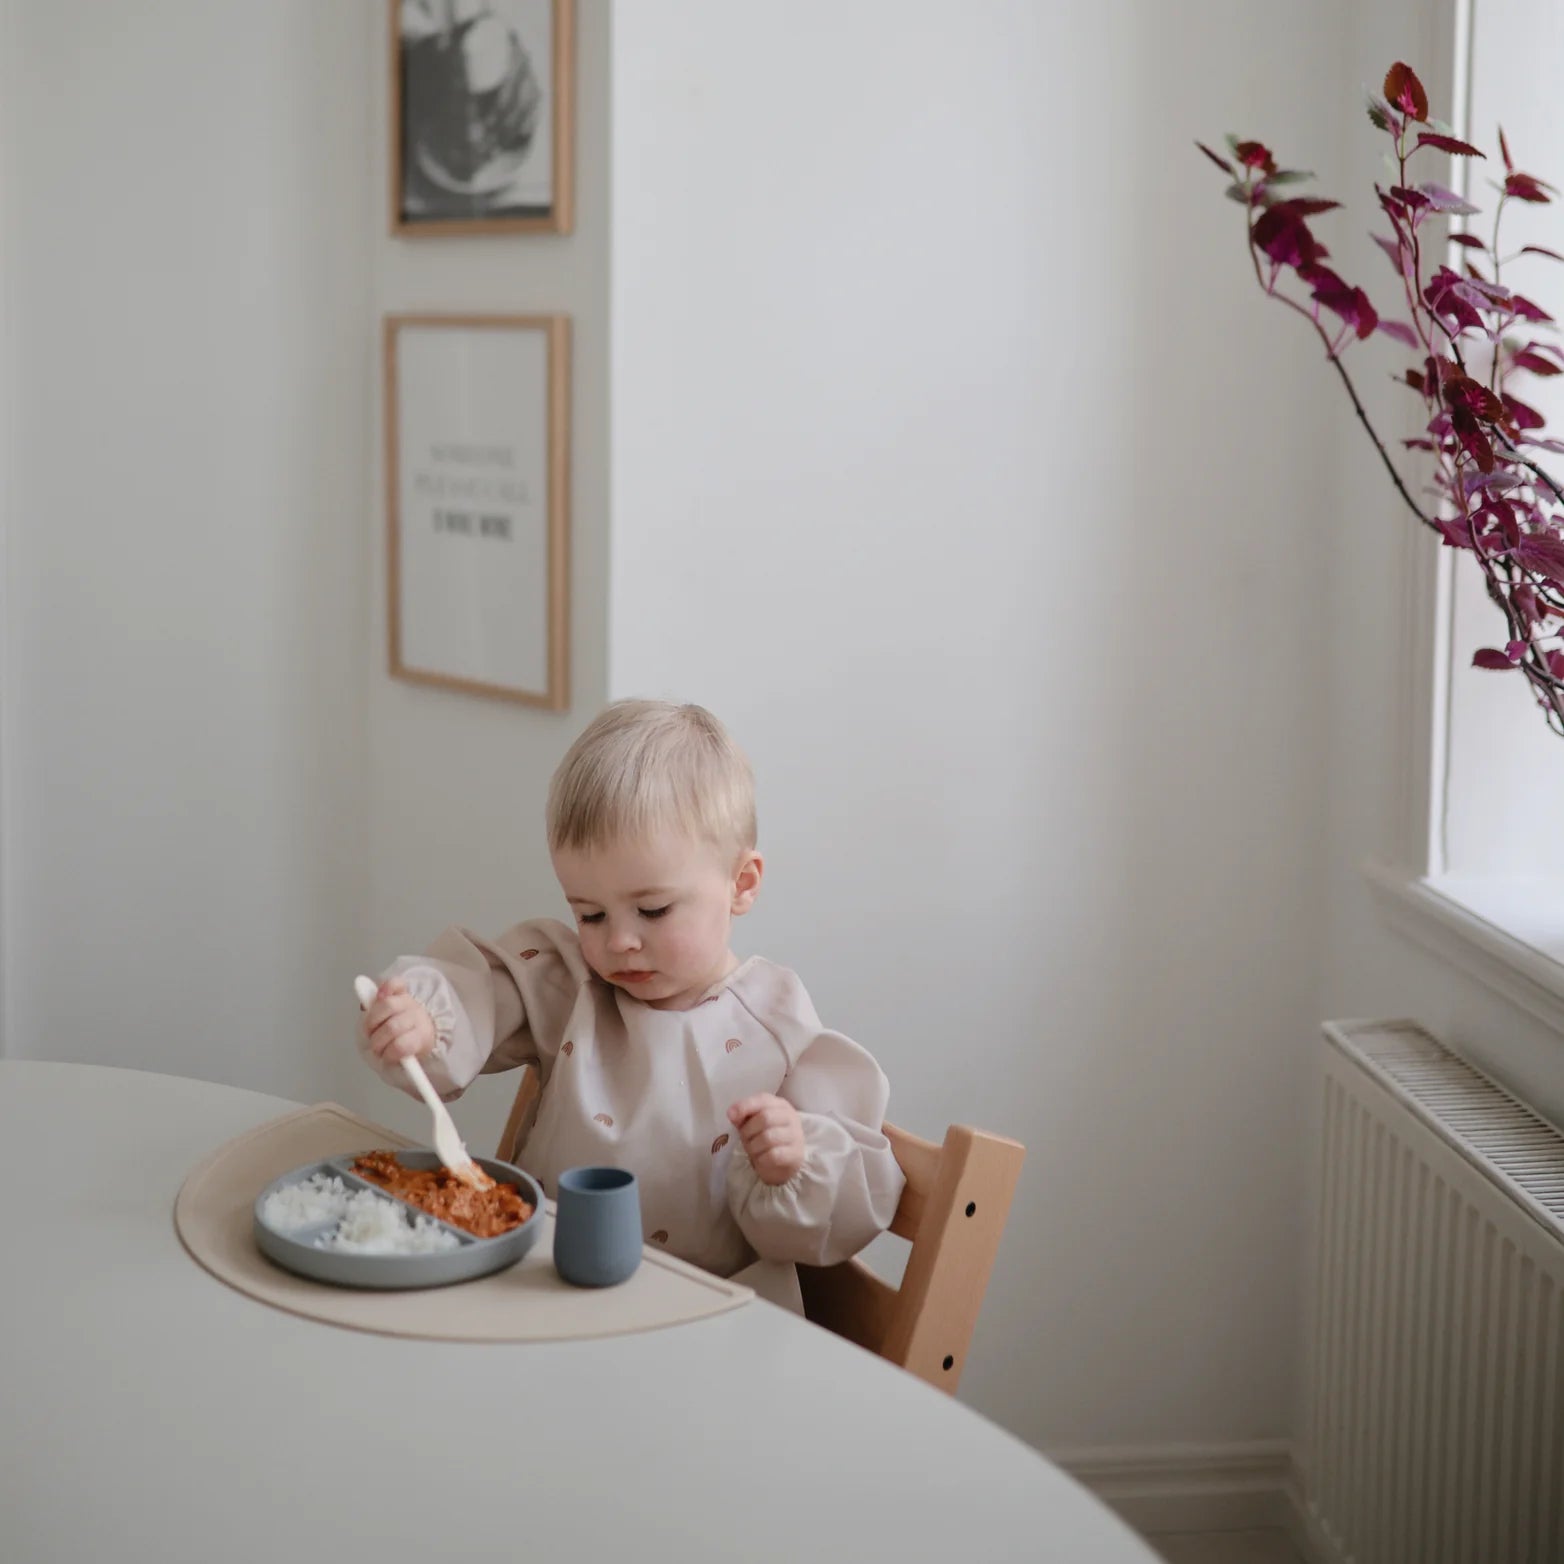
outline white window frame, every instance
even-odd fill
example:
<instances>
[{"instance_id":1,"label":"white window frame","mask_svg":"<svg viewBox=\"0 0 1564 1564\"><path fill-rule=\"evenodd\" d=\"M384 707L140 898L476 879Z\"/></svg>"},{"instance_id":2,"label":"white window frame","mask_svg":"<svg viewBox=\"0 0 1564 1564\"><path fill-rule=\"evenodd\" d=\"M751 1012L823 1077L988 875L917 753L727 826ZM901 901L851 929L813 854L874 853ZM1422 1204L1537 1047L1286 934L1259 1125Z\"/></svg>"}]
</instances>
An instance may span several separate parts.
<instances>
[{"instance_id":1,"label":"white window frame","mask_svg":"<svg viewBox=\"0 0 1564 1564\"><path fill-rule=\"evenodd\" d=\"M1451 678L1455 617L1455 551L1434 545L1423 528L1407 526L1401 543L1402 639L1396 708L1398 714L1395 837L1386 847L1390 857L1365 863L1364 870L1390 926L1554 1029L1564 1034L1564 882L1542 877L1459 875L1448 872L1444 849L1446 759L1450 740ZM1459 135L1471 140L1470 84L1476 0L1457 0L1455 11L1455 93L1452 118Z\"/></svg>"}]
</instances>

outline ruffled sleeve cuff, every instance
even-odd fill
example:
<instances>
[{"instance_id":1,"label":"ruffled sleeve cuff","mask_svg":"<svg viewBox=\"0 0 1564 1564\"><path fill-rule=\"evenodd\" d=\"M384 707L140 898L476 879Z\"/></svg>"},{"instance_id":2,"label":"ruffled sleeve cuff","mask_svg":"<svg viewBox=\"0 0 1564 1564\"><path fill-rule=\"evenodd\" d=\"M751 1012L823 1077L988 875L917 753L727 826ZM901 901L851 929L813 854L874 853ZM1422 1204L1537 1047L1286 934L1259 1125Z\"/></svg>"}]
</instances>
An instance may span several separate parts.
<instances>
[{"instance_id":1,"label":"ruffled sleeve cuff","mask_svg":"<svg viewBox=\"0 0 1564 1564\"><path fill-rule=\"evenodd\" d=\"M486 1052L480 1048L469 1021L446 974L418 958L400 958L381 974L381 982L393 977L401 979L411 996L424 1006L433 1021L437 1039L435 1048L421 1060L432 1085L444 1100L456 1099L480 1071ZM360 1051L384 1081L416 1097L416 1089L399 1063L387 1063L375 1057L360 1033Z\"/></svg>"},{"instance_id":2,"label":"ruffled sleeve cuff","mask_svg":"<svg viewBox=\"0 0 1564 1564\"><path fill-rule=\"evenodd\" d=\"M728 1192L730 1207L744 1235L761 1258L824 1266L850 1259L890 1225L905 1181L883 1134L826 1114L800 1114L805 1134L805 1155L802 1167L782 1185L768 1185L758 1178L740 1142L728 1166Z\"/></svg>"},{"instance_id":3,"label":"ruffled sleeve cuff","mask_svg":"<svg viewBox=\"0 0 1564 1564\"><path fill-rule=\"evenodd\" d=\"M452 987L445 975L430 966L398 962L382 976L382 981L392 976L401 977L411 995L421 1003L429 1013L436 1029L437 1041L432 1057L445 1058L456 1032L459 1007Z\"/></svg>"}]
</instances>

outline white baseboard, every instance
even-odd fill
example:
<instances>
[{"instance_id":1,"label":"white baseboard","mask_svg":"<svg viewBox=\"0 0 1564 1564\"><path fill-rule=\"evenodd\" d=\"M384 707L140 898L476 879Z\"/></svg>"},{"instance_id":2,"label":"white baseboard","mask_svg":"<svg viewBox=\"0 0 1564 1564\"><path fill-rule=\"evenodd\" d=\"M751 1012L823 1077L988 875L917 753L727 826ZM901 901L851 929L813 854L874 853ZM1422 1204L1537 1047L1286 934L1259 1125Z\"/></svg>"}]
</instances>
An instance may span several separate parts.
<instances>
[{"instance_id":1,"label":"white baseboard","mask_svg":"<svg viewBox=\"0 0 1564 1564\"><path fill-rule=\"evenodd\" d=\"M1282 1441L1245 1444L1047 1451L1048 1457L1091 1490L1134 1529L1147 1537L1172 1533L1275 1529L1287 1532L1301 1555L1313 1564L1335 1564L1330 1554L1319 1552L1318 1541L1307 1522L1291 1447Z\"/></svg>"}]
</instances>

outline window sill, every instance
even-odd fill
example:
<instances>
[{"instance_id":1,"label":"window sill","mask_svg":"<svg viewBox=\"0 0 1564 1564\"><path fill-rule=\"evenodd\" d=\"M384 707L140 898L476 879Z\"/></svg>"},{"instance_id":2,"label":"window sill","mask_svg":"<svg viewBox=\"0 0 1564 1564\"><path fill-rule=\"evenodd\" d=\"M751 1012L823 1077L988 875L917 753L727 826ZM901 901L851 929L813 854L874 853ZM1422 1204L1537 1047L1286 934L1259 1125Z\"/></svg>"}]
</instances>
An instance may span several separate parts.
<instances>
[{"instance_id":1,"label":"window sill","mask_svg":"<svg viewBox=\"0 0 1564 1564\"><path fill-rule=\"evenodd\" d=\"M1444 876L1434 879L1413 876L1377 863L1367 864L1364 871L1389 924L1409 939L1442 958L1552 1028L1564 1034L1564 891L1557 880Z\"/></svg>"}]
</instances>

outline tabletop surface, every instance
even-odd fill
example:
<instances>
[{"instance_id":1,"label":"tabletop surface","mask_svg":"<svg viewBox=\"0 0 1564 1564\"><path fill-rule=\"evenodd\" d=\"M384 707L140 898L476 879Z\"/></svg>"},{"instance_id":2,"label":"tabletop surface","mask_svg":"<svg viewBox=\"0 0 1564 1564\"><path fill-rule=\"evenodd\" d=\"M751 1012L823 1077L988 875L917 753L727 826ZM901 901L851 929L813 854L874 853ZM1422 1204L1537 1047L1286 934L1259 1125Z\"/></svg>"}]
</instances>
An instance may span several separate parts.
<instances>
[{"instance_id":1,"label":"tabletop surface","mask_svg":"<svg viewBox=\"0 0 1564 1564\"><path fill-rule=\"evenodd\" d=\"M109 1557L169 1564L295 1560L557 1559L801 1560L818 1548L831 1557L1154 1564L1156 1556L1099 1502L1021 1441L913 1377L761 1300L695 1324L604 1340L504 1345L429 1342L344 1330L272 1310L216 1281L186 1255L173 1229L172 1203L187 1172L226 1139L298 1105L208 1082L92 1066L0 1061L0 1148L9 1254L0 1275L0 1552L6 1564Z\"/></svg>"}]
</instances>

